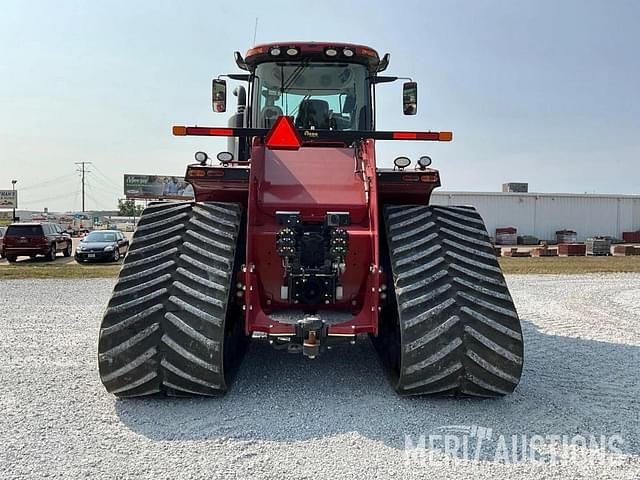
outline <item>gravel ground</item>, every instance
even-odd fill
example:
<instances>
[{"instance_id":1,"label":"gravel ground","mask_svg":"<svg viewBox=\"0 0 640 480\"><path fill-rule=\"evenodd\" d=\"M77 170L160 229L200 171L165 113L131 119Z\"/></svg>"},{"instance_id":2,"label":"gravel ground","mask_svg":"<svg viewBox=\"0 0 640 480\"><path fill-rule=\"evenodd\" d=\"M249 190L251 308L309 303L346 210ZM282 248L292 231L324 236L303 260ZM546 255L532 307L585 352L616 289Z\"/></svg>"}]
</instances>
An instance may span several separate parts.
<instances>
[{"instance_id":1,"label":"gravel ground","mask_svg":"<svg viewBox=\"0 0 640 480\"><path fill-rule=\"evenodd\" d=\"M272 349L254 341L230 395L220 399L117 400L103 390L97 375L96 348L100 315L111 291L112 280L61 281L25 280L0 282L0 432L0 478L329 478L640 478L640 274L573 276L514 276L507 278L524 324L526 356L523 380L512 396L497 400L398 398L388 386L369 341L336 350L313 361Z\"/></svg>"}]
</instances>

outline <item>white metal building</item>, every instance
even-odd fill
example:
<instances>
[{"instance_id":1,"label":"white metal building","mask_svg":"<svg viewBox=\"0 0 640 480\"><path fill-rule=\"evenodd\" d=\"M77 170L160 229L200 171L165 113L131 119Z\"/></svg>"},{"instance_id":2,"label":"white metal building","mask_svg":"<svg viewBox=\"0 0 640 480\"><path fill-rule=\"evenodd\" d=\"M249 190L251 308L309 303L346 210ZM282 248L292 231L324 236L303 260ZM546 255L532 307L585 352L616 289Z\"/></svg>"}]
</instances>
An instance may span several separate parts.
<instances>
[{"instance_id":1,"label":"white metal building","mask_svg":"<svg viewBox=\"0 0 640 480\"><path fill-rule=\"evenodd\" d=\"M431 204L444 205L474 205L484 219L490 235L494 237L496 227L516 227L519 235L532 235L542 240L555 240L555 231L565 229L576 230L578 242L595 235L609 235L620 239L624 231L640 231L640 195L578 194L554 193L512 193L490 192L455 192L437 191L433 193Z\"/></svg>"}]
</instances>

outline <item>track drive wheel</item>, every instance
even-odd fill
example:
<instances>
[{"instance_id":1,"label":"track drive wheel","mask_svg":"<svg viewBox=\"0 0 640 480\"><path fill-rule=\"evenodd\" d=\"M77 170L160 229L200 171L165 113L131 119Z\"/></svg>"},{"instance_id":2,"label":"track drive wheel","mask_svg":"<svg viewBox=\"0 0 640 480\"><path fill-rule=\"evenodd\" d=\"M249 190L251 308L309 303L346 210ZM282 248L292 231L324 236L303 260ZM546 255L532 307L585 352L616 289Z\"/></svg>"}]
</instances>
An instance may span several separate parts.
<instances>
[{"instance_id":1,"label":"track drive wheel","mask_svg":"<svg viewBox=\"0 0 640 480\"><path fill-rule=\"evenodd\" d=\"M149 205L142 214L103 319L99 336L99 368L101 380L109 392L121 397L131 397L155 394L178 395L217 395L225 392L244 353L248 340L244 334L242 312L230 299L235 294L234 277L244 250L241 240L242 211L238 204L221 203L161 202Z\"/></svg>"},{"instance_id":2,"label":"track drive wheel","mask_svg":"<svg viewBox=\"0 0 640 480\"><path fill-rule=\"evenodd\" d=\"M474 207L409 206L387 206L384 211L386 242L382 250L393 275L394 287L387 307L382 311L379 334L374 343L390 373L396 390L403 395L437 394L494 397L511 393L519 382L523 366L523 342L519 319L482 219Z\"/></svg>"}]
</instances>

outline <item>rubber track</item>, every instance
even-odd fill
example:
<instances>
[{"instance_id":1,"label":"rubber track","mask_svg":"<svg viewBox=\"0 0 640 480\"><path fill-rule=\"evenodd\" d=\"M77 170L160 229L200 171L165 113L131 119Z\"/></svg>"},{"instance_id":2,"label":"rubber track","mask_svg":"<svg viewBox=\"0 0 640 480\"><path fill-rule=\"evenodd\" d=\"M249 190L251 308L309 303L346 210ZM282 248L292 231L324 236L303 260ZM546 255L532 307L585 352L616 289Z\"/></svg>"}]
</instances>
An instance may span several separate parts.
<instances>
[{"instance_id":1,"label":"rubber track","mask_svg":"<svg viewBox=\"0 0 640 480\"><path fill-rule=\"evenodd\" d=\"M386 206L384 215L399 323L399 361L395 362L395 388L399 393L407 395L435 394L492 397L504 395L513 391L519 381L523 366L523 342L519 319L482 219L473 207L410 206Z\"/></svg>"},{"instance_id":2,"label":"rubber track","mask_svg":"<svg viewBox=\"0 0 640 480\"><path fill-rule=\"evenodd\" d=\"M131 397L157 394L178 395L217 395L226 391L223 351L227 305L230 293L236 247L241 221L241 210L238 204L179 202L151 203L142 214L117 282L103 318L99 338L99 369L101 380L109 392L121 397Z\"/></svg>"}]
</instances>

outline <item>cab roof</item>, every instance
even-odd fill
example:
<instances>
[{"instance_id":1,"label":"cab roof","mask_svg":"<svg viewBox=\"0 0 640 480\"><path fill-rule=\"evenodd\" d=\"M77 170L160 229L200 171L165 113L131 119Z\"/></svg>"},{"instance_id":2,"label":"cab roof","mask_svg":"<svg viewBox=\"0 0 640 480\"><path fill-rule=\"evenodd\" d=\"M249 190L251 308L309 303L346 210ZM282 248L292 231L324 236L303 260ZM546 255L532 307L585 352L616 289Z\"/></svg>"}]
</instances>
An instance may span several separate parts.
<instances>
[{"instance_id":1,"label":"cab roof","mask_svg":"<svg viewBox=\"0 0 640 480\"><path fill-rule=\"evenodd\" d=\"M368 46L356 44L336 42L276 42L256 45L248 50L244 60L249 70L253 71L258 64L271 61L299 61L303 59L307 60L358 63L367 65L371 72L378 71L382 63L376 50ZM335 55L327 55L327 51L332 54L335 49ZM389 58L385 56L387 64Z\"/></svg>"}]
</instances>

